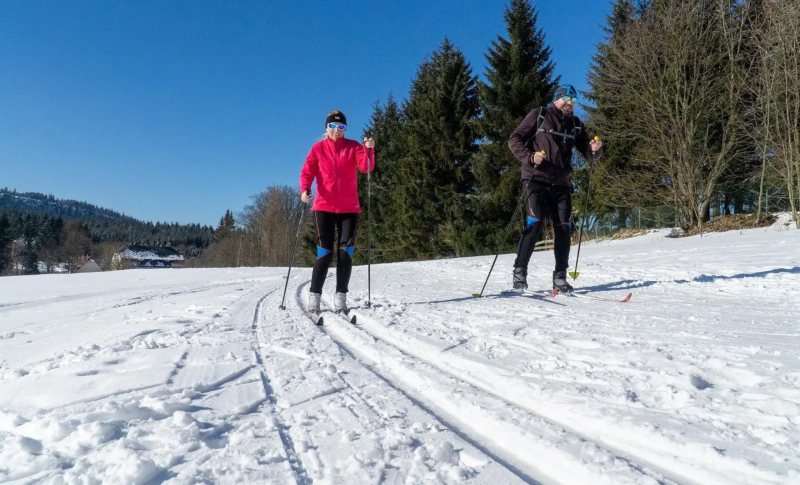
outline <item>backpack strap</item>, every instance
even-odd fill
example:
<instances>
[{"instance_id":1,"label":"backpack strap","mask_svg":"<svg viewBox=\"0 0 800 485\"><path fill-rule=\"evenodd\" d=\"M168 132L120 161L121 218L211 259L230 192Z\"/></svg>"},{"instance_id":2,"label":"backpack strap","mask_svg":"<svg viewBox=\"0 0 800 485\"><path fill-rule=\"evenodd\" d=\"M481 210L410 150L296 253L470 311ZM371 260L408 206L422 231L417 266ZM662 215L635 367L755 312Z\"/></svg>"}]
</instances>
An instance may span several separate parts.
<instances>
[{"instance_id":1,"label":"backpack strap","mask_svg":"<svg viewBox=\"0 0 800 485\"><path fill-rule=\"evenodd\" d=\"M525 141L526 144L535 138L537 134L543 131L542 127L546 119L547 111L545 107L539 107L539 113L537 119L537 131L532 134L534 135L529 136Z\"/></svg>"},{"instance_id":2,"label":"backpack strap","mask_svg":"<svg viewBox=\"0 0 800 485\"><path fill-rule=\"evenodd\" d=\"M543 131L542 127L545 121L546 121L547 111L546 107L540 107L539 112L539 114L537 120L537 129L536 134Z\"/></svg>"},{"instance_id":3,"label":"backpack strap","mask_svg":"<svg viewBox=\"0 0 800 485\"><path fill-rule=\"evenodd\" d=\"M541 132L555 136L558 136L568 140L573 140L577 139L581 132L582 128L580 121L576 116L572 116L573 126L571 129L571 134L564 132L559 132L553 129L547 130L542 129L540 124L537 133Z\"/></svg>"},{"instance_id":4,"label":"backpack strap","mask_svg":"<svg viewBox=\"0 0 800 485\"><path fill-rule=\"evenodd\" d=\"M573 116L573 135L576 140L579 136L582 130L582 126L580 121L577 116Z\"/></svg>"}]
</instances>

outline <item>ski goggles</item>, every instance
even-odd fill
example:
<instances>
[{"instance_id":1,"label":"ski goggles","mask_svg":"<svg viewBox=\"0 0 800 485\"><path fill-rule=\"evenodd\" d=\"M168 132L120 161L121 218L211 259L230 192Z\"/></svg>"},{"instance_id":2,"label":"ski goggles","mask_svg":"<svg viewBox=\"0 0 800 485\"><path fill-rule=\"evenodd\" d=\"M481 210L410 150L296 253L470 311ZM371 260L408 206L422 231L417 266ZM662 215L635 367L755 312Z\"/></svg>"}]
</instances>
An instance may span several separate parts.
<instances>
[{"instance_id":1,"label":"ski goggles","mask_svg":"<svg viewBox=\"0 0 800 485\"><path fill-rule=\"evenodd\" d=\"M563 96L559 99L561 99L567 102L573 102L573 103L577 102L577 99L579 99L575 96Z\"/></svg>"},{"instance_id":2,"label":"ski goggles","mask_svg":"<svg viewBox=\"0 0 800 485\"><path fill-rule=\"evenodd\" d=\"M330 129L337 129L337 128L342 131L344 131L345 130L347 125L343 124L340 124L330 123L326 126Z\"/></svg>"}]
</instances>

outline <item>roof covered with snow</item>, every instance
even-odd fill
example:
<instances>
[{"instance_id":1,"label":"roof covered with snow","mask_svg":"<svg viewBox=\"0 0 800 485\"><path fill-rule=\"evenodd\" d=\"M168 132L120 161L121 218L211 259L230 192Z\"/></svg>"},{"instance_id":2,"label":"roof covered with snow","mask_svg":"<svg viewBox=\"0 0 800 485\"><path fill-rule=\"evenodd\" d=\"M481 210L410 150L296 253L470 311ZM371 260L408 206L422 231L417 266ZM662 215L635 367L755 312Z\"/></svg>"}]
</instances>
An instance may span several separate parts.
<instances>
[{"instance_id":1,"label":"roof covered with snow","mask_svg":"<svg viewBox=\"0 0 800 485\"><path fill-rule=\"evenodd\" d=\"M171 261L184 261L184 257L171 247L156 247L132 245L122 251L121 254L122 258L131 260L144 261L154 260Z\"/></svg>"}]
</instances>

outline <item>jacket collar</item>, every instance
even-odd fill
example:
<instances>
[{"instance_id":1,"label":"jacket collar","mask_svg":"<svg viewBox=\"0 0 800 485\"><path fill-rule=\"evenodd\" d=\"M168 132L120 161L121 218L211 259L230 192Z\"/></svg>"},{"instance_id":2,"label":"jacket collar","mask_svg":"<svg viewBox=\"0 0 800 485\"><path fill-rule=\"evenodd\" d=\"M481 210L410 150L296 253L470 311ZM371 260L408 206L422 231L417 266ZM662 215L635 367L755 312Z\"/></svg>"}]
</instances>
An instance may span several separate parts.
<instances>
[{"instance_id":1,"label":"jacket collar","mask_svg":"<svg viewBox=\"0 0 800 485\"><path fill-rule=\"evenodd\" d=\"M341 145L345 139L344 137L340 138L337 140L335 140L331 138L326 137L326 139L325 141L330 144L336 146Z\"/></svg>"}]
</instances>

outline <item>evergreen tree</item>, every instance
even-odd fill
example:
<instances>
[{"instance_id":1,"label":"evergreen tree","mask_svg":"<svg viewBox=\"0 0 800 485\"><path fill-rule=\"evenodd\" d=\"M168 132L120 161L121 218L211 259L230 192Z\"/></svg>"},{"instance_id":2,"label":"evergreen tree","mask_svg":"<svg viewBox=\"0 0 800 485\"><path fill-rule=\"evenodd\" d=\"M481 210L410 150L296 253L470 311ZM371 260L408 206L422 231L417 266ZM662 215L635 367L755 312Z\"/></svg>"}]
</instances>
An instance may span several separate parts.
<instances>
[{"instance_id":1,"label":"evergreen tree","mask_svg":"<svg viewBox=\"0 0 800 485\"><path fill-rule=\"evenodd\" d=\"M49 217L57 221L61 220L63 227L64 219L78 220L88 225L91 232L91 240L93 244L99 244L106 241L148 245L169 244L186 257L197 257L211 243L214 231L212 227L195 224L182 225L174 223L146 223L113 211L82 202L71 200L58 199L53 196L30 192L22 193L4 188L0 192L0 214L7 214L11 224L10 233L16 238L36 239L41 230L44 218Z\"/></svg>"},{"instance_id":2,"label":"evergreen tree","mask_svg":"<svg viewBox=\"0 0 800 485\"><path fill-rule=\"evenodd\" d=\"M480 148L475 171L480 192L479 219L483 221L485 241L493 251L520 198L520 175L521 165L508 148L507 142L511 134L530 110L548 105L559 81L559 77L554 77L554 64L550 59L552 50L546 45L544 32L537 28L538 12L529 0L512 0L510 6L505 9L505 18L507 39L500 36L493 42L487 55L486 83L480 83L479 88L482 117L479 124L481 134L485 141Z\"/></svg>"},{"instance_id":3,"label":"evergreen tree","mask_svg":"<svg viewBox=\"0 0 800 485\"><path fill-rule=\"evenodd\" d=\"M11 240L12 240L10 232L11 224L5 213L0 216L0 275L2 275L8 266L9 260L9 248Z\"/></svg>"},{"instance_id":4,"label":"evergreen tree","mask_svg":"<svg viewBox=\"0 0 800 485\"><path fill-rule=\"evenodd\" d=\"M37 274L39 273L37 264L38 258L33 242L30 239L25 242L23 255L22 260L23 270L23 274L30 275Z\"/></svg>"},{"instance_id":5,"label":"evergreen tree","mask_svg":"<svg viewBox=\"0 0 800 485\"><path fill-rule=\"evenodd\" d=\"M632 0L616 0L612 6L612 12L606 17L607 25L603 27L606 37L603 43L599 45L591 65L588 79L590 90L587 97L595 103L594 107L586 107L589 114L588 124L595 133L603 138L616 127L631 125L630 113L637 108L637 98L626 98L622 104L616 94L619 72L609 67L613 62L613 58L616 54L615 44L627 31L627 27L650 8L643 2L636 3ZM593 212L617 210L617 224L621 227L626 227L629 209L644 203L635 191L626 190L619 181L626 180L626 173L636 170L634 157L639 143L636 137L605 140L602 162L596 167L592 193L592 202ZM586 174L577 171L576 180L581 188L585 187ZM581 208L585 203L578 198L577 202Z\"/></svg>"},{"instance_id":6,"label":"evergreen tree","mask_svg":"<svg viewBox=\"0 0 800 485\"><path fill-rule=\"evenodd\" d=\"M225 238L234 232L235 228L235 220L233 214L230 210L226 210L225 214L220 220L220 222L215 232L214 240L219 241Z\"/></svg>"},{"instance_id":7,"label":"evergreen tree","mask_svg":"<svg viewBox=\"0 0 800 485\"><path fill-rule=\"evenodd\" d=\"M411 87L409 99L404 105L404 115L408 122L407 135L407 155L398 166L398 201L401 209L398 224L401 252L414 257L432 257L450 254L461 255L474 251L476 227L471 200L475 186L471 163L477 148L476 118L479 112L477 97L476 78L462 52L446 38L430 60L426 60L419 68Z\"/></svg>"},{"instance_id":8,"label":"evergreen tree","mask_svg":"<svg viewBox=\"0 0 800 485\"><path fill-rule=\"evenodd\" d=\"M385 104L376 103L370 122L363 136L371 135L376 141L375 155L376 163L374 172L370 175L371 197L369 204L373 226L373 261L387 262L397 260L399 256L397 249L398 233L396 222L400 216L401 209L397 197L400 186L398 170L403 158L408 156L406 148L406 123L401 109L390 93ZM366 212L360 223L362 229L357 232L358 241L357 245L361 248L366 248L368 232L367 227L368 220ZM366 176L362 176L359 185L359 198L362 203L362 211L367 210L368 198L368 186ZM366 252L360 251L356 253L357 262L366 262Z\"/></svg>"}]
</instances>

